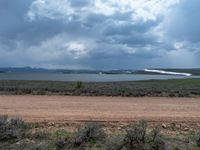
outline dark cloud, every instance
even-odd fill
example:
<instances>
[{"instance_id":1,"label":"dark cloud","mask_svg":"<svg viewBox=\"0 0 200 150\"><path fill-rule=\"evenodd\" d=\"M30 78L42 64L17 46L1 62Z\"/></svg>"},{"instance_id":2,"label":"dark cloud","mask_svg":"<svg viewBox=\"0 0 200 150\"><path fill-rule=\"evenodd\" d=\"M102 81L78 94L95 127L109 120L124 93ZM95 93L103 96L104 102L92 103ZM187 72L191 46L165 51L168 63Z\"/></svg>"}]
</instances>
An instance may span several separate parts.
<instances>
[{"instance_id":1,"label":"dark cloud","mask_svg":"<svg viewBox=\"0 0 200 150\"><path fill-rule=\"evenodd\" d=\"M200 1L198 0L193 0L189 1L185 0L182 0L180 4L178 5L168 14L167 19L168 23L166 24L167 34L173 38L177 40L184 40L194 42L199 42L200 40L200 23L199 19L200 13Z\"/></svg>"},{"instance_id":2,"label":"dark cloud","mask_svg":"<svg viewBox=\"0 0 200 150\"><path fill-rule=\"evenodd\" d=\"M0 0L0 17L1 21L0 26L0 62L1 66L12 66L16 65L21 66L49 66L53 65L58 66L77 66L81 67L110 69L115 68L132 68L155 67L164 66L168 67L173 66L172 62L178 57L189 57L188 62L177 62L177 67L197 65L200 65L196 58L199 54L200 32L200 22L198 18L200 15L200 4L199 0L192 0L189 2L186 0L181 1L174 6L164 7L165 1L159 1L162 5L155 7L154 3L150 4L143 9L141 5L135 6L139 1L134 5L127 6L120 2L105 1L100 1L100 4L90 0L61 0L57 1L51 0L35 0ZM174 3L170 0L169 3Z\"/></svg>"},{"instance_id":3,"label":"dark cloud","mask_svg":"<svg viewBox=\"0 0 200 150\"><path fill-rule=\"evenodd\" d=\"M18 33L20 29L21 31L22 29L22 23L23 25L25 15L29 8L30 3L31 5L31 0L24 1L22 0L14 0L16 1L8 0L1 0L0 3L0 16L1 20L0 27L0 36L8 37L9 38L13 38L13 37L17 31Z\"/></svg>"},{"instance_id":4,"label":"dark cloud","mask_svg":"<svg viewBox=\"0 0 200 150\"><path fill-rule=\"evenodd\" d=\"M31 22L27 20L26 15L27 12L32 2L31 0L23 1L25 0L14 0L16 1L8 0L2 0L0 3L0 17L2 21L1 20L0 29L0 37L3 39L4 43L9 42L7 43L11 43L12 40L17 41L22 41L29 46L29 45L33 45L38 43L44 40L61 32L66 28L64 24L61 22L56 22L49 20L45 19L43 20L39 20L35 22ZM6 44L9 45L13 45L11 44Z\"/></svg>"}]
</instances>

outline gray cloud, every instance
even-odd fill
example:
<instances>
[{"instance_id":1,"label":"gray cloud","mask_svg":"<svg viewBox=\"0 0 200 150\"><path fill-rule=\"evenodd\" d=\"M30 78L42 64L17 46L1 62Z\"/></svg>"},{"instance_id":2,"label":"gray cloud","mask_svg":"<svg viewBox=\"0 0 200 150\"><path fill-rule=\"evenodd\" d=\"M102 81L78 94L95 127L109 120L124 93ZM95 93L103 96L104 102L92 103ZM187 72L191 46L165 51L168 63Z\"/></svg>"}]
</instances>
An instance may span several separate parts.
<instances>
[{"instance_id":1,"label":"gray cloud","mask_svg":"<svg viewBox=\"0 0 200 150\"><path fill-rule=\"evenodd\" d=\"M186 0L182 0L182 1L179 6L178 4L175 8L176 9L171 10L166 18L166 24L167 34L173 38L183 41L184 40L194 42L199 42L200 40L200 31L199 26L200 28L200 22L198 18L199 18L200 14L200 1L196 0L192 0L189 2Z\"/></svg>"},{"instance_id":2,"label":"gray cloud","mask_svg":"<svg viewBox=\"0 0 200 150\"><path fill-rule=\"evenodd\" d=\"M189 2L186 0L178 1L180 0L159 1L153 0L145 3L146 0L132 1L120 1L106 0L108 1L97 0L93 1L89 0L81 1L83 0L29 0L25 1L21 0L0 0L0 17L1 21L0 28L0 66L35 66L50 67L83 68L109 69L122 68L165 67L175 66L180 67L194 67L200 65L197 57L200 53L199 51L200 41L199 37L200 33L198 17L200 14L200 4L198 0L193 0ZM178 60L177 57L181 57L187 59L187 61Z\"/></svg>"}]
</instances>

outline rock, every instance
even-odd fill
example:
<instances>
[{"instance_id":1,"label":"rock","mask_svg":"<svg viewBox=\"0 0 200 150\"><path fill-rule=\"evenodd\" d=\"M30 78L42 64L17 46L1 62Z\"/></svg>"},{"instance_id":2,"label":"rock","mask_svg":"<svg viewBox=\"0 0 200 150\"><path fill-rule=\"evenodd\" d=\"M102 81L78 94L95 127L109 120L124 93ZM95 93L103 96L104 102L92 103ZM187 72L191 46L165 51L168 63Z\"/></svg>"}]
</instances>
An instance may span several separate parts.
<instances>
[{"instance_id":1,"label":"rock","mask_svg":"<svg viewBox=\"0 0 200 150\"><path fill-rule=\"evenodd\" d=\"M163 127L161 128L167 128L167 125L163 123L161 126Z\"/></svg>"},{"instance_id":2,"label":"rock","mask_svg":"<svg viewBox=\"0 0 200 150\"><path fill-rule=\"evenodd\" d=\"M58 128L61 126L58 124L56 124L55 127Z\"/></svg>"},{"instance_id":3,"label":"rock","mask_svg":"<svg viewBox=\"0 0 200 150\"><path fill-rule=\"evenodd\" d=\"M180 124L176 124L176 128L179 129L181 128L181 125Z\"/></svg>"},{"instance_id":4,"label":"rock","mask_svg":"<svg viewBox=\"0 0 200 150\"><path fill-rule=\"evenodd\" d=\"M189 131L189 128L185 127L184 130L185 131Z\"/></svg>"},{"instance_id":5,"label":"rock","mask_svg":"<svg viewBox=\"0 0 200 150\"><path fill-rule=\"evenodd\" d=\"M119 130L121 130L121 127L116 128Z\"/></svg>"}]
</instances>

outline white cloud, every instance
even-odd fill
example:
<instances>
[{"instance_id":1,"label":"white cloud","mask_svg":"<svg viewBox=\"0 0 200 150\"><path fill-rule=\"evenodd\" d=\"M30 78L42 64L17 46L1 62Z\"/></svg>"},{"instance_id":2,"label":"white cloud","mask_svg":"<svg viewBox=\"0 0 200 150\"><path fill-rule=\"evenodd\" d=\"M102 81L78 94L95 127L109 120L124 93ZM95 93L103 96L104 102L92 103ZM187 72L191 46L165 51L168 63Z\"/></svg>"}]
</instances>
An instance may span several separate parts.
<instances>
[{"instance_id":1,"label":"white cloud","mask_svg":"<svg viewBox=\"0 0 200 150\"><path fill-rule=\"evenodd\" d=\"M180 42L176 42L178 41L174 42L174 48L178 50L179 49L183 48L185 43L184 41Z\"/></svg>"},{"instance_id":2,"label":"white cloud","mask_svg":"<svg viewBox=\"0 0 200 150\"><path fill-rule=\"evenodd\" d=\"M39 45L34 47L29 48L29 51L33 51L30 53L35 53L36 55L40 52L42 51L41 58L41 59L45 59L52 60L50 59L56 60L68 58L73 59L79 59L84 58L89 56L89 52L92 48L93 44L94 45L92 40L86 39L69 39L69 37L65 34L60 34L62 35L58 35L43 42Z\"/></svg>"},{"instance_id":3,"label":"white cloud","mask_svg":"<svg viewBox=\"0 0 200 150\"><path fill-rule=\"evenodd\" d=\"M66 19L66 17L68 17L74 14L75 13L73 9L71 8L69 3L68 0L35 0L32 4L29 11L28 11L27 15L28 17L31 21L36 19L38 16L38 18L43 17L51 19ZM69 17L68 19L70 19Z\"/></svg>"},{"instance_id":4,"label":"white cloud","mask_svg":"<svg viewBox=\"0 0 200 150\"><path fill-rule=\"evenodd\" d=\"M75 59L79 59L81 57L87 56L88 52L88 49L90 48L86 48L86 47L85 43L77 41L71 41L73 42L66 43L64 46L71 56Z\"/></svg>"},{"instance_id":5,"label":"white cloud","mask_svg":"<svg viewBox=\"0 0 200 150\"><path fill-rule=\"evenodd\" d=\"M158 16L162 15L167 11L169 7L175 4L179 3L179 0L137 0L97 0L93 3L95 4L93 10L97 10L97 12L107 15L112 15L117 12L124 13L128 12L132 12L134 21L141 20L145 21L150 20L156 20Z\"/></svg>"},{"instance_id":6,"label":"white cloud","mask_svg":"<svg viewBox=\"0 0 200 150\"><path fill-rule=\"evenodd\" d=\"M113 4L108 2L107 4L104 0L104 2L101 0L97 0L95 1L94 2L94 6L93 7L95 8L90 8L90 11L94 11L95 13L99 13L104 15L109 16L114 14L116 10L116 8L111 5Z\"/></svg>"},{"instance_id":7,"label":"white cloud","mask_svg":"<svg viewBox=\"0 0 200 150\"><path fill-rule=\"evenodd\" d=\"M51 19L72 19L73 15L78 15L81 19L89 14L101 14L106 16L110 16L116 13L125 13L129 12L132 13L133 19L133 21L143 20L141 21L155 20L158 18L157 17L161 16L167 11L169 7L179 2L179 0L125 0L95 0L87 5L80 8L76 8L71 6L69 0L35 0L32 4L27 14L30 20L34 20L37 17L45 17Z\"/></svg>"}]
</instances>

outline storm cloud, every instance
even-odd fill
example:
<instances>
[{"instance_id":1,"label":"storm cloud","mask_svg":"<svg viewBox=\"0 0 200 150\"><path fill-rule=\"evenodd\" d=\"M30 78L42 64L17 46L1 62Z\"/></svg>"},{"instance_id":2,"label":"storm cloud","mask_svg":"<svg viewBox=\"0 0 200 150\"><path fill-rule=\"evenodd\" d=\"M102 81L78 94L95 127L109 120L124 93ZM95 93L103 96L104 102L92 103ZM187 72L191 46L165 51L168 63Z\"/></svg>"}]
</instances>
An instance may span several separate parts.
<instances>
[{"instance_id":1,"label":"storm cloud","mask_svg":"<svg viewBox=\"0 0 200 150\"><path fill-rule=\"evenodd\" d=\"M192 0L190 1L184 0L97 0L16 0L1 0L0 3L0 67L11 67L27 66L53 68L80 69L80 68L95 69L125 69L129 68L134 69L150 67L198 67L200 63L199 59L200 55L200 21L198 18L200 14L200 4L199 0Z\"/></svg>"}]
</instances>

